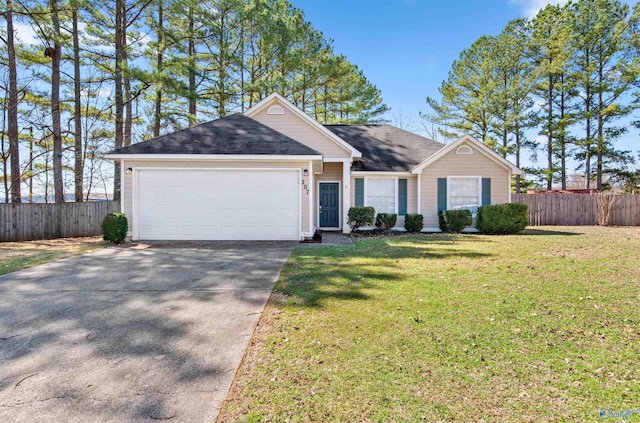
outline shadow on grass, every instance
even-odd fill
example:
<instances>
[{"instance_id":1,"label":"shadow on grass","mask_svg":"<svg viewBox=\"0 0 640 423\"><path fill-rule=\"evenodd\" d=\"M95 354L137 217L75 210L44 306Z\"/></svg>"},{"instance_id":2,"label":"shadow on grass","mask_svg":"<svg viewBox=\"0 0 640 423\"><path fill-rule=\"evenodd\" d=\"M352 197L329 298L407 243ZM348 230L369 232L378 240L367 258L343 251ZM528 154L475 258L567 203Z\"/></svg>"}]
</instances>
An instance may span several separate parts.
<instances>
[{"instance_id":1,"label":"shadow on grass","mask_svg":"<svg viewBox=\"0 0 640 423\"><path fill-rule=\"evenodd\" d=\"M522 232L518 235L523 235L546 236L571 236L582 235L582 232L571 232L551 230L535 229L531 228L527 228Z\"/></svg>"},{"instance_id":2,"label":"shadow on grass","mask_svg":"<svg viewBox=\"0 0 640 423\"><path fill-rule=\"evenodd\" d=\"M413 235L404 237L358 239L356 247L338 247L298 248L291 256L274 291L283 297L279 299L290 305L306 307L319 307L327 299L350 300L365 300L369 298L366 291L377 287L381 283L401 283L405 280L401 270L407 265L403 261L407 259L424 261L462 258L477 259L489 257L494 254L466 249L461 246L456 235L441 234L436 236ZM473 238L473 242L488 242L480 238Z\"/></svg>"}]
</instances>

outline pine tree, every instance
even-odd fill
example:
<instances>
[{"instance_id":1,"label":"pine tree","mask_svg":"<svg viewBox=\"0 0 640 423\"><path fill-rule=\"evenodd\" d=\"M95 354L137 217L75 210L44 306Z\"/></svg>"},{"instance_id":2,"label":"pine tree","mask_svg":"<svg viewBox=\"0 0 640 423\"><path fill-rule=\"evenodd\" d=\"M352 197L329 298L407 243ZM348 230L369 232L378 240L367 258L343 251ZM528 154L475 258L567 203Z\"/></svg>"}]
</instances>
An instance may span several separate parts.
<instances>
[{"instance_id":1,"label":"pine tree","mask_svg":"<svg viewBox=\"0 0 640 423\"><path fill-rule=\"evenodd\" d=\"M474 42L470 48L463 50L459 59L454 62L446 80L439 86L439 91L442 96L441 103L433 98L427 98L427 103L434 112L427 115L431 121L445 125L453 130L442 134L446 138L456 138L467 133L482 141L492 148L496 146L496 141L491 135L491 128L495 117L493 112L494 104L491 97L496 87L496 82L493 74L495 66L495 57L492 52L495 46L496 38L484 35Z\"/></svg>"},{"instance_id":2,"label":"pine tree","mask_svg":"<svg viewBox=\"0 0 640 423\"><path fill-rule=\"evenodd\" d=\"M573 27L577 37L574 37L578 58L576 65L579 72L579 79L583 87L589 90L589 101L585 98L583 116L588 122L589 131L584 141L585 171L587 175L586 182L589 189L591 170L591 157L595 155L596 189L603 190L603 174L614 169L607 169L607 165L620 161L628 160L628 154L615 149L613 141L628 130L624 127L613 126L613 122L632 112L632 107L621 102L622 96L630 91L633 83L638 77L637 69L626 57L630 44L629 7L616 0L579 0L572 6L573 14ZM591 134L592 118L595 122L595 134Z\"/></svg>"},{"instance_id":3,"label":"pine tree","mask_svg":"<svg viewBox=\"0 0 640 423\"><path fill-rule=\"evenodd\" d=\"M20 163L19 140L18 117L18 90L17 61L15 45L13 16L14 8L12 0L6 0L5 6L5 10L2 14L6 22L6 40L8 60L8 66L9 80L7 118L8 122L9 153L11 165L11 203L21 203L21 174Z\"/></svg>"},{"instance_id":4,"label":"pine tree","mask_svg":"<svg viewBox=\"0 0 640 423\"><path fill-rule=\"evenodd\" d=\"M528 45L531 29L527 21L520 19L509 22L496 40L493 52L496 60L495 73L495 84L496 88L493 94L493 106L496 117L494 125L494 134L502 141L497 150L504 158L512 154L515 158L515 165L520 167L522 150L535 148L535 144L526 138L525 131L535 124L530 110L533 105L532 95L533 85L535 81L532 64L528 55ZM519 174L516 178L516 192L520 192L521 184L521 178Z\"/></svg>"},{"instance_id":5,"label":"pine tree","mask_svg":"<svg viewBox=\"0 0 640 423\"><path fill-rule=\"evenodd\" d=\"M568 72L568 61L571 53L568 48L570 37L570 31L567 20L567 9L560 6L548 5L538 13L532 22L532 33L530 45L530 53L536 67L535 71L538 79L534 91L543 103L542 114L539 120L541 124L540 134L546 137L547 166L544 173L548 189L552 189L552 184L557 178L558 167L557 160L557 153L558 123L560 119L556 109L556 100L559 94L563 92L562 82Z\"/></svg>"}]
</instances>

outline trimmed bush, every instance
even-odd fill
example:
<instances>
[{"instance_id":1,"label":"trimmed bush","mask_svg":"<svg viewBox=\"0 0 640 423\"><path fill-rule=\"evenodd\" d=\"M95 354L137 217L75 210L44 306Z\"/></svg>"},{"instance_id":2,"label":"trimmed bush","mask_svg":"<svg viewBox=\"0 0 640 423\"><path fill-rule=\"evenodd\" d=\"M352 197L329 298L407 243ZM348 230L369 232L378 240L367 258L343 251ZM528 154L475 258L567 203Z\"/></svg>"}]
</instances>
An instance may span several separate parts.
<instances>
[{"instance_id":1,"label":"trimmed bush","mask_svg":"<svg viewBox=\"0 0 640 423\"><path fill-rule=\"evenodd\" d=\"M407 214L405 217L405 231L415 233L421 232L423 228L423 214Z\"/></svg>"},{"instance_id":2,"label":"trimmed bush","mask_svg":"<svg viewBox=\"0 0 640 423\"><path fill-rule=\"evenodd\" d=\"M378 213L375 220L375 226L380 229L389 230L395 226L397 222L397 214L393 213Z\"/></svg>"},{"instance_id":3,"label":"trimmed bush","mask_svg":"<svg viewBox=\"0 0 640 423\"><path fill-rule=\"evenodd\" d=\"M373 207L351 207L348 212L348 223L352 230L355 230L363 226L373 225L374 222L375 210Z\"/></svg>"},{"instance_id":4,"label":"trimmed bush","mask_svg":"<svg viewBox=\"0 0 640 423\"><path fill-rule=\"evenodd\" d=\"M459 233L472 224L472 216L470 210L442 210L439 214L439 227L442 232L449 233Z\"/></svg>"},{"instance_id":5,"label":"trimmed bush","mask_svg":"<svg viewBox=\"0 0 640 423\"><path fill-rule=\"evenodd\" d=\"M515 203L509 203L505 204L481 206L478 210L477 221L477 229L484 234L515 234L521 232L528 224L528 218L527 205Z\"/></svg>"},{"instance_id":6,"label":"trimmed bush","mask_svg":"<svg viewBox=\"0 0 640 423\"><path fill-rule=\"evenodd\" d=\"M124 213L110 213L105 217L101 226L104 240L118 244L125 240L128 228L128 222Z\"/></svg>"}]
</instances>

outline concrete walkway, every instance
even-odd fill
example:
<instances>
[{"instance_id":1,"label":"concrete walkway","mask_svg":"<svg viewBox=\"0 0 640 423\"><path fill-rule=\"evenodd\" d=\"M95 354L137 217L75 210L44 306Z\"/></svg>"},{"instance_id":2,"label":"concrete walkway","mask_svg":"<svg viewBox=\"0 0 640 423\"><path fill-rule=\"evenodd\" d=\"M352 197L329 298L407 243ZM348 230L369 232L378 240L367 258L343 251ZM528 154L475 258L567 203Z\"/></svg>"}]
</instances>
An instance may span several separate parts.
<instances>
[{"instance_id":1,"label":"concrete walkway","mask_svg":"<svg viewBox=\"0 0 640 423\"><path fill-rule=\"evenodd\" d=\"M333 231L329 232L322 232L322 243L301 243L298 245L304 247L319 246L354 246L354 244L350 238L346 235L341 232Z\"/></svg>"},{"instance_id":2,"label":"concrete walkway","mask_svg":"<svg viewBox=\"0 0 640 423\"><path fill-rule=\"evenodd\" d=\"M160 420L175 422L211 422L215 419L261 313L283 266L296 243L223 243L175 245L170 244L148 248L112 248L51 263L0 277L0 422L148 422Z\"/></svg>"}]
</instances>

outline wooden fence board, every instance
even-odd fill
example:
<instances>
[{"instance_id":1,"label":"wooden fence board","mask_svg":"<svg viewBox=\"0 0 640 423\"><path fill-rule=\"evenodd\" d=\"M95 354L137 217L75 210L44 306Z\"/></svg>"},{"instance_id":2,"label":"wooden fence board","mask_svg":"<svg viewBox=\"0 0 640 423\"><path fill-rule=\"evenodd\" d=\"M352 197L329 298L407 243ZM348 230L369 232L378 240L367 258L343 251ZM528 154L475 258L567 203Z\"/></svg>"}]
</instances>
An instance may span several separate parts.
<instances>
[{"instance_id":1,"label":"wooden fence board","mask_svg":"<svg viewBox=\"0 0 640 423\"><path fill-rule=\"evenodd\" d=\"M119 202L111 201L53 204L0 204L0 242L13 241L21 241L70 237L93 236L101 234L101 222L108 213L118 212L120 208Z\"/></svg>"},{"instance_id":2,"label":"wooden fence board","mask_svg":"<svg viewBox=\"0 0 640 423\"><path fill-rule=\"evenodd\" d=\"M597 225L597 208L594 194L571 194L541 193L539 194L512 194L513 203L522 203L528 206L530 226L548 225L579 226ZM611 210L609 226L640 226L640 195L619 195L619 201Z\"/></svg>"}]
</instances>

